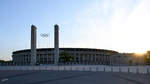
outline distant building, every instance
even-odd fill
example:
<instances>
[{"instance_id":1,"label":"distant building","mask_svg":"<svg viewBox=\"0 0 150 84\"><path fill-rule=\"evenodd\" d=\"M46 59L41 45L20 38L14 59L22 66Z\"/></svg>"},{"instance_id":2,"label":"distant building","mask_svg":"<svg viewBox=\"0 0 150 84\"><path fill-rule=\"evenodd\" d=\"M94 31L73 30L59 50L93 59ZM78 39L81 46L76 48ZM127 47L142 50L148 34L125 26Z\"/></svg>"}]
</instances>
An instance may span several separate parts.
<instances>
[{"instance_id":1,"label":"distant building","mask_svg":"<svg viewBox=\"0 0 150 84\"><path fill-rule=\"evenodd\" d=\"M111 64L118 65L144 65L144 56L138 56L137 54L133 53L118 53L111 56Z\"/></svg>"}]
</instances>

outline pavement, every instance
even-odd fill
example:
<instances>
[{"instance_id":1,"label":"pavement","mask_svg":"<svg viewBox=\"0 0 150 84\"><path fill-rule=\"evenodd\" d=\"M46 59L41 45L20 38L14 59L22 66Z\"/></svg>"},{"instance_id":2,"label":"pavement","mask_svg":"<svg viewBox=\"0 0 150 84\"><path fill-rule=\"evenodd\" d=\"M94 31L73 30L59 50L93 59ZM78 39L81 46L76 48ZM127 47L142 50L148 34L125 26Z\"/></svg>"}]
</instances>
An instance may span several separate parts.
<instances>
[{"instance_id":1,"label":"pavement","mask_svg":"<svg viewBox=\"0 0 150 84\"><path fill-rule=\"evenodd\" d=\"M109 72L99 72L77 71L0 71L0 84L150 84L150 75L148 74L141 74L127 73L123 73L117 72L119 73Z\"/></svg>"}]
</instances>

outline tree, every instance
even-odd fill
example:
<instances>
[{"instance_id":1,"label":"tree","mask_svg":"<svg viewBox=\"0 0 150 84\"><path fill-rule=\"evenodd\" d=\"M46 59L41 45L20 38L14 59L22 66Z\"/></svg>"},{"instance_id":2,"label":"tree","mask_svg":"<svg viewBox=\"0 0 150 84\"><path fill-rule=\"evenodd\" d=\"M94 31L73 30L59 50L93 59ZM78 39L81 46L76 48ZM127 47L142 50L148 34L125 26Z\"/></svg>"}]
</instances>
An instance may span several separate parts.
<instances>
[{"instance_id":1,"label":"tree","mask_svg":"<svg viewBox=\"0 0 150 84\"><path fill-rule=\"evenodd\" d=\"M145 53L145 63L149 65L150 65L150 51L147 51L146 55Z\"/></svg>"},{"instance_id":2,"label":"tree","mask_svg":"<svg viewBox=\"0 0 150 84\"><path fill-rule=\"evenodd\" d=\"M133 61L131 60L129 60L129 65L132 65Z\"/></svg>"},{"instance_id":3,"label":"tree","mask_svg":"<svg viewBox=\"0 0 150 84\"><path fill-rule=\"evenodd\" d=\"M8 65L12 64L12 61L10 60L6 61L4 60L0 60L0 65L6 65L10 64Z\"/></svg>"},{"instance_id":4,"label":"tree","mask_svg":"<svg viewBox=\"0 0 150 84\"><path fill-rule=\"evenodd\" d=\"M5 61L4 60L0 60L0 63L4 63Z\"/></svg>"},{"instance_id":5,"label":"tree","mask_svg":"<svg viewBox=\"0 0 150 84\"><path fill-rule=\"evenodd\" d=\"M65 52L61 52L59 60L60 63L72 62L74 58L75 57L70 54L64 51Z\"/></svg>"}]
</instances>

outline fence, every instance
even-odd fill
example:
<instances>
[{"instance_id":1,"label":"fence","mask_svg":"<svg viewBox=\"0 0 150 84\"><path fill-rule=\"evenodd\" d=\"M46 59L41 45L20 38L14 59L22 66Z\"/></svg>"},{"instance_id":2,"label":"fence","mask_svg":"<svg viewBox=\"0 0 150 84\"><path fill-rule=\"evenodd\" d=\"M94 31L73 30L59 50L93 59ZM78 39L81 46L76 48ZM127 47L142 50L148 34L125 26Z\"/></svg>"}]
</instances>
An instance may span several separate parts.
<instances>
[{"instance_id":1,"label":"fence","mask_svg":"<svg viewBox=\"0 0 150 84\"><path fill-rule=\"evenodd\" d=\"M32 70L36 71L41 70L45 70L50 71L48 70L57 71L90 71L99 72L97 71L102 72L120 72L133 73L150 74L150 66L114 66L98 65L72 65L74 66L68 65L56 66L52 65L54 66L50 65L52 66L48 65L45 65L41 66L0 66L0 70L24 70L22 71L27 70Z\"/></svg>"}]
</instances>

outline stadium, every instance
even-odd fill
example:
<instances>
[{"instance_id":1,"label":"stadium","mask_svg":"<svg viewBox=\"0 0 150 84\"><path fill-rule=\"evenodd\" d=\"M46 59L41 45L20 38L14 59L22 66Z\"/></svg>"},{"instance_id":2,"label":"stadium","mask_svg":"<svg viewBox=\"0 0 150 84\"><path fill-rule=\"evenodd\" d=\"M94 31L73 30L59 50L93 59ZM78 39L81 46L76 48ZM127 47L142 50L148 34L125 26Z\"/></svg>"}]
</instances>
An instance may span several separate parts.
<instances>
[{"instance_id":1,"label":"stadium","mask_svg":"<svg viewBox=\"0 0 150 84\"><path fill-rule=\"evenodd\" d=\"M66 63L77 64L110 64L110 56L114 54L117 54L118 52L110 50L98 49L82 48L61 48L59 49L60 53L60 57L61 57L61 53L65 52L72 56L74 58L71 61L67 62L65 62L66 65ZM54 64L55 59L54 54L54 48L43 48L35 50L37 51L36 63L39 64ZM30 64L31 56L31 50L29 49L25 50L21 50L13 52L12 58L13 56L13 61L15 64L19 64L26 65ZM59 62L60 64L64 63L60 59Z\"/></svg>"},{"instance_id":2,"label":"stadium","mask_svg":"<svg viewBox=\"0 0 150 84\"><path fill-rule=\"evenodd\" d=\"M133 53L120 53L116 51L103 49L85 48L59 48L59 27L56 23L56 25L54 25L54 48L37 48L36 45L36 29L37 29L33 24L31 27L31 49L27 49L23 50L15 51L12 53L13 64L18 65L40 65L53 64L57 65L58 64L90 64L115 65L131 65L144 64L144 60L143 57L138 57Z\"/></svg>"}]
</instances>

